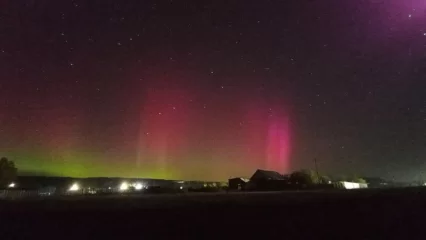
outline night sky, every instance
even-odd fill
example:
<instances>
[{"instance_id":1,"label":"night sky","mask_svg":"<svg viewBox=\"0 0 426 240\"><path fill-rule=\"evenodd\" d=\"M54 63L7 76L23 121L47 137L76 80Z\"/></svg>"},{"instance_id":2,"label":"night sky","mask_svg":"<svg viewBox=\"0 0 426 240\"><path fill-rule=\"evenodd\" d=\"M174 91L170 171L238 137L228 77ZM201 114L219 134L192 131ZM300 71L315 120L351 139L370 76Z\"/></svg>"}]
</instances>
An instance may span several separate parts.
<instances>
[{"instance_id":1,"label":"night sky","mask_svg":"<svg viewBox=\"0 0 426 240\"><path fill-rule=\"evenodd\" d=\"M230 177L249 176L258 168L275 170L284 173L303 168L314 168L314 157L318 160L319 171L324 174L376 176L400 180L426 179L422 174L426 166L426 0L368 0L346 1L339 0L239 1L212 0L126 1L96 0L55 1L41 0L0 0L0 155L13 159L22 174L38 174L81 177L94 176L142 177L176 179L225 180Z\"/></svg>"}]
</instances>

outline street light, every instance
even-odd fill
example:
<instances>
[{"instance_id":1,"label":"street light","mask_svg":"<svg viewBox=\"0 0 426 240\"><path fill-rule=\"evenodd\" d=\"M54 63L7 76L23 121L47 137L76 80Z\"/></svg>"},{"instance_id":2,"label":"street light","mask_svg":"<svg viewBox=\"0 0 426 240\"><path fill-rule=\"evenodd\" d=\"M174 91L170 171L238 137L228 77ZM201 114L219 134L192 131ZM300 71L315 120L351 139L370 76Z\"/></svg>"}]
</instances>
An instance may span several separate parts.
<instances>
[{"instance_id":1,"label":"street light","mask_svg":"<svg viewBox=\"0 0 426 240\"><path fill-rule=\"evenodd\" d=\"M17 185L16 184L12 182L12 184L11 182L8 186L8 188L13 188Z\"/></svg>"},{"instance_id":2,"label":"street light","mask_svg":"<svg viewBox=\"0 0 426 240\"><path fill-rule=\"evenodd\" d=\"M135 191L136 190L142 190L143 189L143 185L141 183L138 183L134 184Z\"/></svg>"},{"instance_id":3,"label":"street light","mask_svg":"<svg viewBox=\"0 0 426 240\"><path fill-rule=\"evenodd\" d=\"M68 191L72 192L79 191L80 190L80 186L76 183L75 183L72 185L71 186Z\"/></svg>"},{"instance_id":4,"label":"street light","mask_svg":"<svg viewBox=\"0 0 426 240\"><path fill-rule=\"evenodd\" d=\"M129 189L129 186L127 182L124 182L120 185L119 190L121 191L125 191Z\"/></svg>"}]
</instances>

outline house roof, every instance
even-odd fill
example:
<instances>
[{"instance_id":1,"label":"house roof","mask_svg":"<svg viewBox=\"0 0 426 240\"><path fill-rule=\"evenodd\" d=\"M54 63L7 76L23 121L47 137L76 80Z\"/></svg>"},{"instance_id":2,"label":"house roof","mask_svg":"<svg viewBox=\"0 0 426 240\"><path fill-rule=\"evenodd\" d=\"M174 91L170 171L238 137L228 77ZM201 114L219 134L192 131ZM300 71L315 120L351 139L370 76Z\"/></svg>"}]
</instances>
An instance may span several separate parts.
<instances>
[{"instance_id":1,"label":"house roof","mask_svg":"<svg viewBox=\"0 0 426 240\"><path fill-rule=\"evenodd\" d=\"M249 179L240 177L236 177L238 178L232 178L228 180L233 180L237 179L242 181L245 182L249 182Z\"/></svg>"},{"instance_id":2,"label":"house roof","mask_svg":"<svg viewBox=\"0 0 426 240\"><path fill-rule=\"evenodd\" d=\"M258 169L253 175L251 178L251 180L261 179L266 180L285 180L286 178L282 175L279 173L274 171L264 170Z\"/></svg>"}]
</instances>

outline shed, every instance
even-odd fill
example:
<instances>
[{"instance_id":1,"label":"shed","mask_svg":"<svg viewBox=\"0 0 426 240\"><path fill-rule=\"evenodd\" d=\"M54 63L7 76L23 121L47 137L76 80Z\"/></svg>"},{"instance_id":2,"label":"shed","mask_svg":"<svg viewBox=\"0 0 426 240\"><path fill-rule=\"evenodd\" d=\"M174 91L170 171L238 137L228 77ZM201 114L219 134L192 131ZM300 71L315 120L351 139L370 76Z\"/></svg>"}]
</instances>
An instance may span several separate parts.
<instances>
[{"instance_id":1,"label":"shed","mask_svg":"<svg viewBox=\"0 0 426 240\"><path fill-rule=\"evenodd\" d=\"M240 190L245 189L246 184L250 181L248 180L250 179L244 178L238 177L240 178L232 178L228 180L229 189L236 190Z\"/></svg>"}]
</instances>

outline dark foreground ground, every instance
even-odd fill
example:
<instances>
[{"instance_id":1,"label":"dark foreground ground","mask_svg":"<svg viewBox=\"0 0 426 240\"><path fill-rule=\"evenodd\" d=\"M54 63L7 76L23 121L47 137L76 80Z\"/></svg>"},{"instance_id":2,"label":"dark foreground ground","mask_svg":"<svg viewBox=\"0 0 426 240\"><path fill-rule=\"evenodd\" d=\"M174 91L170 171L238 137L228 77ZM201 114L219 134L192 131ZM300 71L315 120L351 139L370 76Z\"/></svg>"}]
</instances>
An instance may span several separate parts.
<instances>
[{"instance_id":1,"label":"dark foreground ground","mask_svg":"<svg viewBox=\"0 0 426 240\"><path fill-rule=\"evenodd\" d=\"M287 239L426 239L426 188L413 188L409 189L367 190L344 191L237 193L198 193L171 195L120 196L98 197L72 197L60 199L15 201L0 202L0 239L89 239L175 239L270 239L274 238Z\"/></svg>"}]
</instances>

